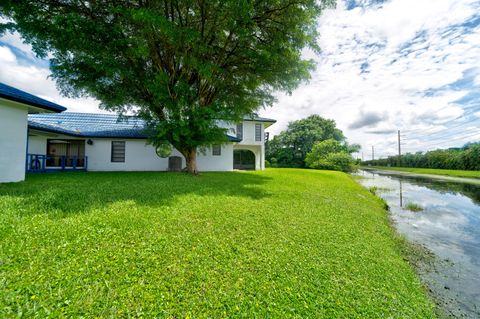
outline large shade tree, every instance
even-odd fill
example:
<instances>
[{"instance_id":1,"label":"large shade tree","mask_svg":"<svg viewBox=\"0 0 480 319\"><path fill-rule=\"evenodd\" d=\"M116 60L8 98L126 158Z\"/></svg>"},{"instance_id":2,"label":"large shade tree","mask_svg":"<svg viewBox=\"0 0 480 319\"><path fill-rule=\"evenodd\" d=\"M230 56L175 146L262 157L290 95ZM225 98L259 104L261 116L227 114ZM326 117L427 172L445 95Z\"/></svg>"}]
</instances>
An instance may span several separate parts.
<instances>
[{"instance_id":1,"label":"large shade tree","mask_svg":"<svg viewBox=\"0 0 480 319\"><path fill-rule=\"evenodd\" d=\"M342 131L337 128L334 120L322 118L320 115L312 115L308 117L300 120L290 122L286 130L275 136L268 144L266 158L279 166L286 167L305 167L305 160L307 153L311 151L315 143L330 139L346 143Z\"/></svg>"},{"instance_id":2,"label":"large shade tree","mask_svg":"<svg viewBox=\"0 0 480 319\"><path fill-rule=\"evenodd\" d=\"M197 173L196 158L197 148L225 141L225 130L217 126L218 119L237 121L274 101L273 92L278 91L291 91L303 80L307 79L314 65L312 61L303 59L301 53L306 47L318 52L317 37L317 18L325 7L332 4L333 0L267 0L259 1L225 0L136 0L124 1L102 0L5 0L0 2L0 14L7 22L0 27L0 31L17 30L39 57L50 57L52 76L63 94L72 97L88 95L100 99L102 108L120 113L134 112L148 121L153 144L170 143L185 156L189 173Z\"/></svg>"}]
</instances>

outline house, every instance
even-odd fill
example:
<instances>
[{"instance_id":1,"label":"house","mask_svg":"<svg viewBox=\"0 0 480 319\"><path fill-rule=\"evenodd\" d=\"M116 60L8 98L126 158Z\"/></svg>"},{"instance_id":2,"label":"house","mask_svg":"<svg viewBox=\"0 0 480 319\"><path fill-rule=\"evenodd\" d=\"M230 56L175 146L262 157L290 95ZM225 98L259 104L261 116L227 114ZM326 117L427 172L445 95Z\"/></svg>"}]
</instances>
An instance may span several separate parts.
<instances>
[{"instance_id":1,"label":"house","mask_svg":"<svg viewBox=\"0 0 480 319\"><path fill-rule=\"evenodd\" d=\"M147 136L144 129L145 123L139 118L131 116L120 117L116 115L65 112L61 113L37 113L28 114L28 123L24 123L24 132L28 124L28 139L24 133L23 145L23 172L36 172L77 170L100 171L156 171L179 170L186 166L184 157L174 148L170 154L163 154L147 143ZM258 117L245 117L240 123L218 122L219 127L227 128L227 142L221 145L213 145L197 151L197 166L200 171L231 171L235 169L248 169L263 170L265 155L265 129L273 124L275 120ZM0 175L10 169L8 165L9 154L4 166L0 166ZM19 155L15 161L21 160ZM11 130L11 135L17 130Z\"/></svg>"},{"instance_id":2,"label":"house","mask_svg":"<svg viewBox=\"0 0 480 319\"><path fill-rule=\"evenodd\" d=\"M66 110L66 108L35 96L7 85L0 83L0 182L15 182L24 180L26 168L27 132L27 114L54 113L61 112Z\"/></svg>"},{"instance_id":3,"label":"house","mask_svg":"<svg viewBox=\"0 0 480 319\"><path fill-rule=\"evenodd\" d=\"M186 163L182 155L176 150L164 157L156 152L155 148L147 143L143 120L136 117L125 117L119 118L118 115L63 112L58 114L31 114L28 118L28 171L35 171L79 169L93 171L156 171L177 170L185 167ZM269 119L256 117L246 118L240 123L228 123L220 120L218 125L228 129L227 139L228 143L221 145L212 145L203 150L199 150L197 154L197 164L200 171L231 171L235 169L249 169L264 170L265 137L264 130L276 121ZM171 167L175 161L177 167Z\"/></svg>"}]
</instances>

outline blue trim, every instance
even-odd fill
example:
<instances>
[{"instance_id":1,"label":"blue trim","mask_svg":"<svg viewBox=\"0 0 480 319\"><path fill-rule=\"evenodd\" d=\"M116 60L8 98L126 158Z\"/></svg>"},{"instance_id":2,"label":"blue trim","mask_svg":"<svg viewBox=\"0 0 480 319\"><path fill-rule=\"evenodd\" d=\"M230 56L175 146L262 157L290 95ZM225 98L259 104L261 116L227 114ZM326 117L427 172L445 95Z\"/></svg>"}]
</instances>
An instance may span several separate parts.
<instances>
[{"instance_id":1,"label":"blue trim","mask_svg":"<svg viewBox=\"0 0 480 319\"><path fill-rule=\"evenodd\" d=\"M247 117L242 119L245 121L250 121L259 122L276 123L277 121L273 119L258 117L253 117L251 118Z\"/></svg>"},{"instance_id":2,"label":"blue trim","mask_svg":"<svg viewBox=\"0 0 480 319\"><path fill-rule=\"evenodd\" d=\"M242 139L235 137L232 136L227 134L227 137L228 141L233 142L241 142L242 140Z\"/></svg>"},{"instance_id":3,"label":"blue trim","mask_svg":"<svg viewBox=\"0 0 480 319\"><path fill-rule=\"evenodd\" d=\"M84 166L79 168L78 166L79 160L78 156L71 157L72 161L72 165L67 167L67 157L62 155L61 160L61 167L47 167L47 160L52 158L48 156L41 154L27 154L27 173L39 173L48 172L71 171L88 171L88 156L83 157L84 162Z\"/></svg>"},{"instance_id":4,"label":"blue trim","mask_svg":"<svg viewBox=\"0 0 480 319\"><path fill-rule=\"evenodd\" d=\"M4 98L4 99L24 104L54 112L62 112L66 110L66 108L55 103L48 101L26 92L7 85L0 82L0 98Z\"/></svg>"}]
</instances>

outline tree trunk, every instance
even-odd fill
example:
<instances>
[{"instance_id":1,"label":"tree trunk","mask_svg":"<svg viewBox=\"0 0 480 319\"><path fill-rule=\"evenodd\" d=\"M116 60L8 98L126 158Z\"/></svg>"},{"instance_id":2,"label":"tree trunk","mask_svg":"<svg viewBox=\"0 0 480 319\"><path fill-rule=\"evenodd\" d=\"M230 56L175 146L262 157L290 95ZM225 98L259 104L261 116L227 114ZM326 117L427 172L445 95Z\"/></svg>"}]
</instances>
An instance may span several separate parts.
<instances>
[{"instance_id":1,"label":"tree trunk","mask_svg":"<svg viewBox=\"0 0 480 319\"><path fill-rule=\"evenodd\" d=\"M194 175L198 175L199 172L198 171L196 158L197 158L196 152L196 148L194 148L192 149L186 150L184 154L183 154L186 160L186 171L190 174Z\"/></svg>"}]
</instances>

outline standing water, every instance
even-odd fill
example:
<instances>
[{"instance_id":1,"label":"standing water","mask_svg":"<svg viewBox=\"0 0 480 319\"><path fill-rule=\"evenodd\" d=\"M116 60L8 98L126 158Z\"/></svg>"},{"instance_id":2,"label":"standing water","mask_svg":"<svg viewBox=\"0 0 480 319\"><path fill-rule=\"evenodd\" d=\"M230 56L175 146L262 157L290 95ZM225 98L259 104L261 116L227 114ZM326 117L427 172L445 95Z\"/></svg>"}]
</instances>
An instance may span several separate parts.
<instances>
[{"instance_id":1,"label":"standing water","mask_svg":"<svg viewBox=\"0 0 480 319\"><path fill-rule=\"evenodd\" d=\"M357 173L362 177L359 181L363 186L376 190L376 194L384 199L390 207L390 213L396 229L410 241L425 247L435 255L433 267L426 271L421 271L420 275L427 285L439 299L448 313L456 317L480 318L480 185L453 182L427 178L398 175L394 172L373 170L364 170Z\"/></svg>"}]
</instances>

